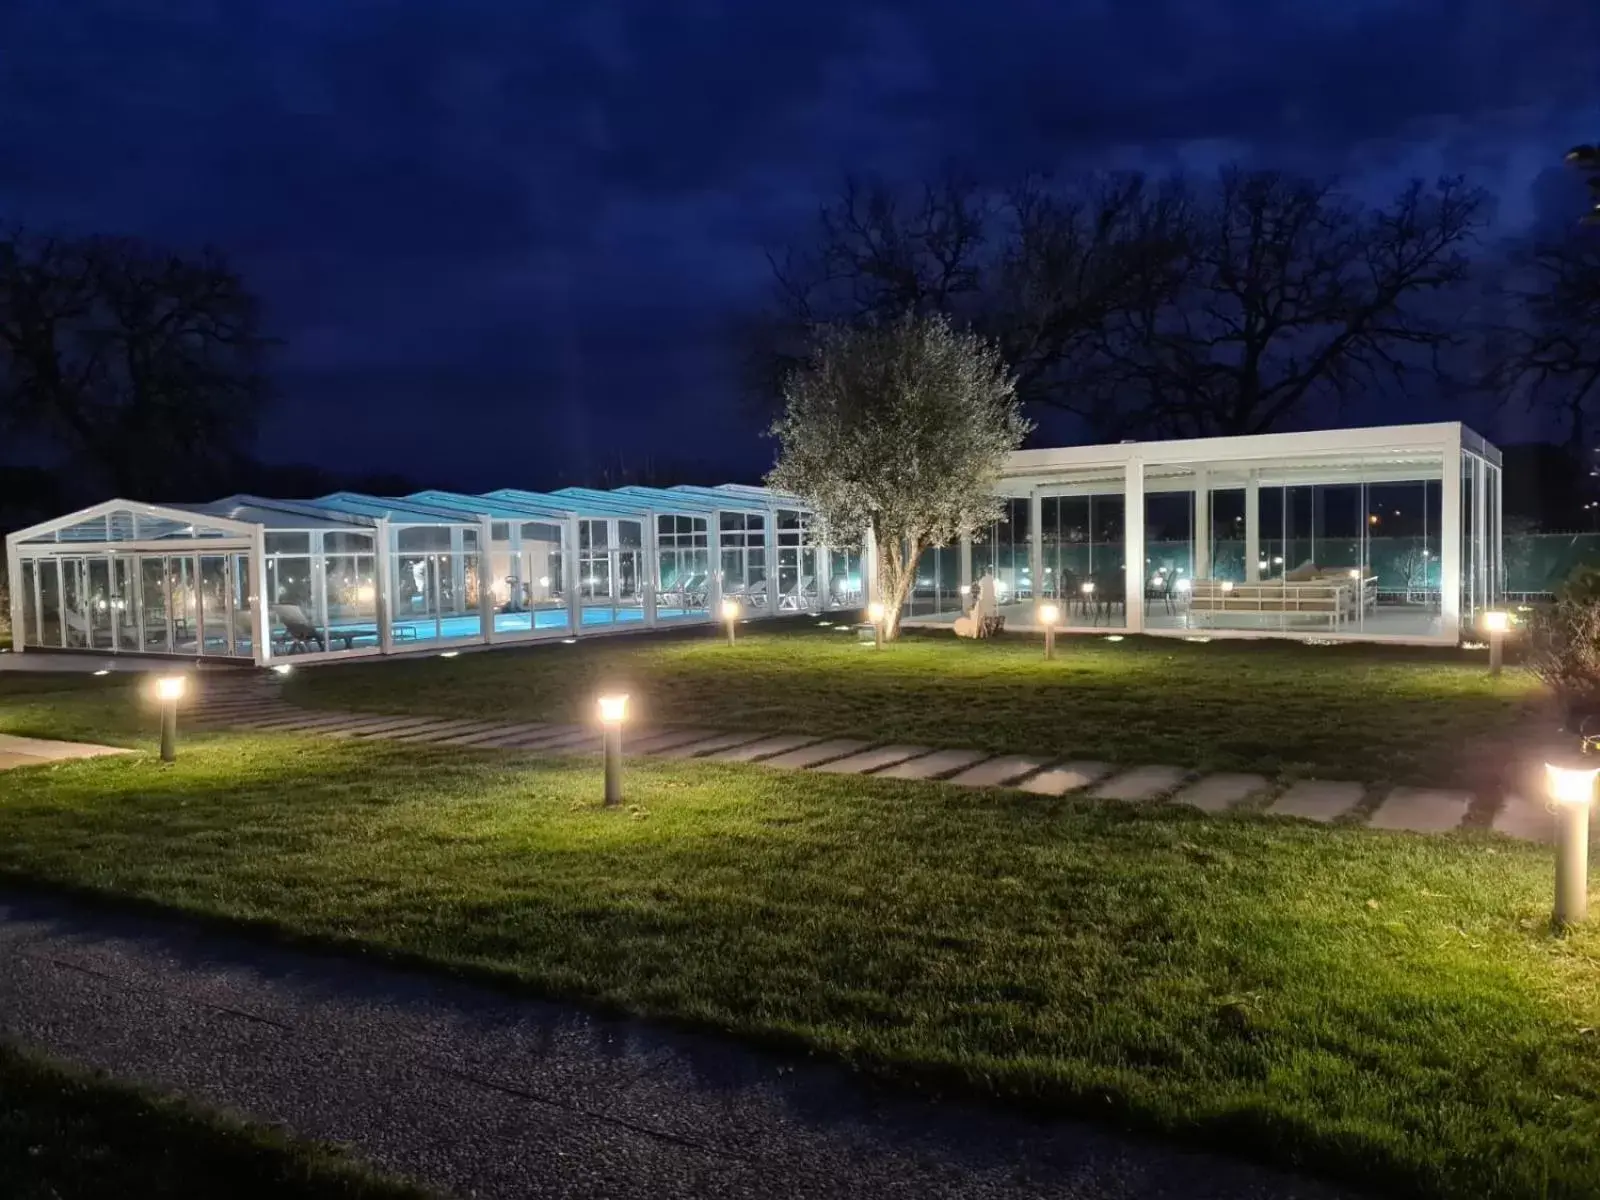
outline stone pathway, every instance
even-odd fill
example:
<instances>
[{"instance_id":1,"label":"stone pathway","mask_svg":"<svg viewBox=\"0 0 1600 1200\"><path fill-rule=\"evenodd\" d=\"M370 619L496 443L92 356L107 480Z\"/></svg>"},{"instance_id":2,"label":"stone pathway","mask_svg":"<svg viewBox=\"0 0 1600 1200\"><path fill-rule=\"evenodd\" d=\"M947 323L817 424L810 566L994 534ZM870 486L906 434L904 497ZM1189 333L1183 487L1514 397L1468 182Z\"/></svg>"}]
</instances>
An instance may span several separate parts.
<instances>
[{"instance_id":1,"label":"stone pathway","mask_svg":"<svg viewBox=\"0 0 1600 1200\"><path fill-rule=\"evenodd\" d=\"M36 766L54 762L109 755L131 753L125 749L88 743L68 742L0 734L0 771L16 767Z\"/></svg>"},{"instance_id":2,"label":"stone pathway","mask_svg":"<svg viewBox=\"0 0 1600 1200\"><path fill-rule=\"evenodd\" d=\"M1467 790L1396 788L1374 798L1359 782L1303 779L1281 784L1259 775L1234 773L1205 774L1163 765L1118 766L1092 761L1059 762L1050 758L787 733L676 728L668 730L629 729L623 747L628 756L764 765L773 768L910 780L944 781L967 787L1013 787L1044 796L1084 795L1133 803L1171 800L1214 813L1242 807L1321 823L1364 824L1377 829L1437 833L1461 828L1477 798ZM305 710L282 699L277 678L243 675L208 677L185 718L187 726L394 740L408 743L568 754L599 752L599 731L579 725ZM1553 840L1553 817L1535 797L1538 779L1531 779L1521 793L1503 797L1488 824L1510 837L1541 841Z\"/></svg>"}]
</instances>

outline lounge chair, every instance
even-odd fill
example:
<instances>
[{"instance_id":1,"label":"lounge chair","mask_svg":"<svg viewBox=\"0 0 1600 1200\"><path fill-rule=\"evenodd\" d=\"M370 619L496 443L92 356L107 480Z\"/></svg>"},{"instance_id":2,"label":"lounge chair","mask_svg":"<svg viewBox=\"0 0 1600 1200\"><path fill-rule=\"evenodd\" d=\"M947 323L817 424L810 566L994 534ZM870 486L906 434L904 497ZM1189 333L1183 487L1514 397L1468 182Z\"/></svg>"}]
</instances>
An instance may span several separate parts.
<instances>
[{"instance_id":1,"label":"lounge chair","mask_svg":"<svg viewBox=\"0 0 1600 1200\"><path fill-rule=\"evenodd\" d=\"M327 639L306 616L298 605L285 604L276 606L271 610L275 620L283 626L285 634L281 640L281 652L287 653L293 651L308 652L311 645L315 644L319 650L327 651Z\"/></svg>"},{"instance_id":2,"label":"lounge chair","mask_svg":"<svg viewBox=\"0 0 1600 1200\"><path fill-rule=\"evenodd\" d=\"M781 595L778 606L781 611L802 611L812 607L808 602L816 596L816 578L812 576L797 581L795 585Z\"/></svg>"}]
</instances>

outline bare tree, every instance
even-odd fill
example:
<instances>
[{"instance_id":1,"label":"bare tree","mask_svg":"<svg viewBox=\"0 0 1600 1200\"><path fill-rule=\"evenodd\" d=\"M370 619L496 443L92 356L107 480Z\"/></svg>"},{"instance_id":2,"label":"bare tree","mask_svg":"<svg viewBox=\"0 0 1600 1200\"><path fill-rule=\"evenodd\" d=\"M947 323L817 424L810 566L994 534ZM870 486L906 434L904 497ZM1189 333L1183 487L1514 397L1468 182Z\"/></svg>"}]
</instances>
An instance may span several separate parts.
<instances>
[{"instance_id":1,"label":"bare tree","mask_svg":"<svg viewBox=\"0 0 1600 1200\"><path fill-rule=\"evenodd\" d=\"M1413 182L1386 208L1366 208L1327 185L1276 172L1230 169L1185 206L1191 228L1184 284L1173 296L1152 295L1153 303L1128 310L1125 328L1103 346L1110 368L1100 374L1100 386L1110 390L1101 402L1129 415L1132 432L1158 436L1238 435L1266 432L1307 411L1402 382L1416 369L1437 368L1437 353L1457 338L1440 307L1470 273L1466 252L1486 218L1486 195L1452 178L1432 188Z\"/></svg>"},{"instance_id":2,"label":"bare tree","mask_svg":"<svg viewBox=\"0 0 1600 1200\"><path fill-rule=\"evenodd\" d=\"M953 174L909 196L885 183L853 181L819 215L815 240L771 258L778 303L755 339L755 385L764 395L776 395L786 374L802 362L814 331L824 324L883 321L904 313L940 313L994 341L1016 373L1018 394L1026 402L1066 409L1097 423L1102 418L1084 381L1099 361L1097 351L1124 309L1168 297L1181 280L1187 233L1180 191L1133 175L1095 177L1067 185L1036 176L1003 191L992 191Z\"/></svg>"},{"instance_id":3,"label":"bare tree","mask_svg":"<svg viewBox=\"0 0 1600 1200\"><path fill-rule=\"evenodd\" d=\"M1600 147L1588 144L1577 146L1566 154L1567 163L1588 176L1588 184L1595 200L1591 211L1584 216L1583 221L1590 225L1600 225Z\"/></svg>"},{"instance_id":4,"label":"bare tree","mask_svg":"<svg viewBox=\"0 0 1600 1200\"><path fill-rule=\"evenodd\" d=\"M1588 457L1591 409L1600 398L1600 231L1576 227L1558 243L1537 246L1508 273L1505 289L1512 308L1505 328L1496 332L1491 378L1506 398L1523 397L1531 405L1558 413L1565 430L1569 451Z\"/></svg>"},{"instance_id":5,"label":"bare tree","mask_svg":"<svg viewBox=\"0 0 1600 1200\"><path fill-rule=\"evenodd\" d=\"M128 239L63 239L15 234L0 240L0 426L57 447L72 466L118 494L142 496L193 485L197 476L234 462L250 437L263 395L262 361L268 342L258 333L258 304L220 255L209 250L191 258Z\"/></svg>"}]
</instances>

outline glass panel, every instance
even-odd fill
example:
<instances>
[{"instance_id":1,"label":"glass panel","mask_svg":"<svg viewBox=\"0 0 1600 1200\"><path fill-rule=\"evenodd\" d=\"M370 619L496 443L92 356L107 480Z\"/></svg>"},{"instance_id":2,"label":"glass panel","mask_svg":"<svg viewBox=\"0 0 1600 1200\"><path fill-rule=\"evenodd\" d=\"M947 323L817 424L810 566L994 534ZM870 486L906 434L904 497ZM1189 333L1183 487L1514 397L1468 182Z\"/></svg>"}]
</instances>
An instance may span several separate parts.
<instances>
[{"instance_id":1,"label":"glass panel","mask_svg":"<svg viewBox=\"0 0 1600 1200\"><path fill-rule=\"evenodd\" d=\"M705 518L684 516L664 517L658 519L658 591L657 616L661 619L706 615L710 583L709 521Z\"/></svg>"},{"instance_id":2,"label":"glass panel","mask_svg":"<svg viewBox=\"0 0 1600 1200\"><path fill-rule=\"evenodd\" d=\"M39 619L39 608L36 590L38 582L38 572L33 560L24 560L22 564L22 572L20 584L23 603L23 628L14 632L14 637L18 644L26 646L36 646L40 644L38 623Z\"/></svg>"},{"instance_id":3,"label":"glass panel","mask_svg":"<svg viewBox=\"0 0 1600 1200\"><path fill-rule=\"evenodd\" d=\"M451 529L445 526L409 526L399 528L396 532L398 551L449 551L451 547Z\"/></svg>"},{"instance_id":4,"label":"glass panel","mask_svg":"<svg viewBox=\"0 0 1600 1200\"><path fill-rule=\"evenodd\" d=\"M266 561L266 600L274 653L303 652L323 647L321 631L316 628L316 599L313 584L312 559L308 556L268 557Z\"/></svg>"},{"instance_id":5,"label":"glass panel","mask_svg":"<svg viewBox=\"0 0 1600 1200\"><path fill-rule=\"evenodd\" d=\"M115 643L121 651L138 651L141 647L141 635L137 618L138 599L137 560L129 557L119 556L113 560L113 594L112 605Z\"/></svg>"},{"instance_id":6,"label":"glass panel","mask_svg":"<svg viewBox=\"0 0 1600 1200\"><path fill-rule=\"evenodd\" d=\"M87 590L87 613L89 621L90 646L97 649L113 649L115 645L115 627L116 615L111 577L111 564L108 558L93 558L86 561L88 585Z\"/></svg>"},{"instance_id":7,"label":"glass panel","mask_svg":"<svg viewBox=\"0 0 1600 1200\"><path fill-rule=\"evenodd\" d=\"M376 557L366 553L339 553L330 555L325 559L324 587L329 636L332 643L330 649L374 648L380 644L377 613Z\"/></svg>"},{"instance_id":8,"label":"glass panel","mask_svg":"<svg viewBox=\"0 0 1600 1200\"><path fill-rule=\"evenodd\" d=\"M39 578L41 635L39 645L48 648L57 648L63 645L62 621L61 617L62 599L59 562L53 559L38 561Z\"/></svg>"},{"instance_id":9,"label":"glass panel","mask_svg":"<svg viewBox=\"0 0 1600 1200\"><path fill-rule=\"evenodd\" d=\"M234 651L237 656L249 657L254 654L254 628L253 619L255 592L251 575L250 555L240 554L233 557L232 583Z\"/></svg>"},{"instance_id":10,"label":"glass panel","mask_svg":"<svg viewBox=\"0 0 1600 1200\"><path fill-rule=\"evenodd\" d=\"M166 585L167 574L166 559L159 557L145 557L140 560L142 641L143 648L149 652L162 653L170 651L168 637Z\"/></svg>"},{"instance_id":11,"label":"glass panel","mask_svg":"<svg viewBox=\"0 0 1600 1200\"><path fill-rule=\"evenodd\" d=\"M363 532L327 531L323 534L323 551L328 554L343 553L372 553L374 549L374 534Z\"/></svg>"},{"instance_id":12,"label":"glass panel","mask_svg":"<svg viewBox=\"0 0 1600 1200\"><path fill-rule=\"evenodd\" d=\"M199 581L194 557L185 555L168 557L168 577L170 596L174 653L196 654L200 652L199 601Z\"/></svg>"},{"instance_id":13,"label":"glass panel","mask_svg":"<svg viewBox=\"0 0 1600 1200\"><path fill-rule=\"evenodd\" d=\"M61 573L61 613L65 636L64 646L68 648L85 648L88 643L88 628L87 617L84 611L84 583L81 559L69 558L58 560Z\"/></svg>"},{"instance_id":14,"label":"glass panel","mask_svg":"<svg viewBox=\"0 0 1600 1200\"><path fill-rule=\"evenodd\" d=\"M228 573L228 557L206 554L200 558L199 598L202 627L201 643L205 654L227 656L233 653L230 609L231 589Z\"/></svg>"},{"instance_id":15,"label":"glass panel","mask_svg":"<svg viewBox=\"0 0 1600 1200\"><path fill-rule=\"evenodd\" d=\"M1181 491L1146 492L1145 501L1145 563L1143 573L1143 608L1146 627L1153 629L1188 628L1190 603L1195 575L1196 544L1195 493L1191 487Z\"/></svg>"},{"instance_id":16,"label":"glass panel","mask_svg":"<svg viewBox=\"0 0 1600 1200\"><path fill-rule=\"evenodd\" d=\"M1047 554L1045 565L1051 568L1049 581L1059 600L1064 625L1087 628L1124 626L1126 622L1125 551L1123 541L1125 501L1121 495L1062 495L1054 511L1056 525L1052 532L1046 523L1042 545L1057 547L1053 563ZM1000 564L996 575L1003 581L1003 571L1013 568L1018 555L1026 555L1026 543L1013 545L1010 534L997 528L994 546L985 548L985 557ZM974 553L974 581L981 579L976 545ZM1041 503L1041 521L1046 522L1047 512Z\"/></svg>"},{"instance_id":17,"label":"glass panel","mask_svg":"<svg viewBox=\"0 0 1600 1200\"><path fill-rule=\"evenodd\" d=\"M562 584L561 556L562 530L560 526L542 522L526 522L519 525L520 549L514 553L497 545L492 549L496 559L490 573L498 588L495 628L501 634L566 632L570 627Z\"/></svg>"},{"instance_id":18,"label":"glass panel","mask_svg":"<svg viewBox=\"0 0 1600 1200\"><path fill-rule=\"evenodd\" d=\"M310 534L305 532L282 533L278 532L269 532L264 535L265 550L266 554L307 554L310 550Z\"/></svg>"},{"instance_id":19,"label":"glass panel","mask_svg":"<svg viewBox=\"0 0 1600 1200\"><path fill-rule=\"evenodd\" d=\"M861 602L860 573L860 551L833 548L829 556L829 577L827 589L828 607L841 608L858 606Z\"/></svg>"},{"instance_id":20,"label":"glass panel","mask_svg":"<svg viewBox=\"0 0 1600 1200\"><path fill-rule=\"evenodd\" d=\"M405 642L437 638L440 634L439 621L440 617L438 576L440 558L432 554L413 554L399 553L395 560L396 579L395 598L391 620L392 633L398 648Z\"/></svg>"},{"instance_id":21,"label":"glass panel","mask_svg":"<svg viewBox=\"0 0 1600 1200\"><path fill-rule=\"evenodd\" d=\"M483 557L474 550L453 557L453 588L454 615L441 623L443 635L448 638L465 638L482 639L483 633L480 600L484 584L481 572L485 569L483 565ZM476 531L464 531L463 541L476 545Z\"/></svg>"}]
</instances>

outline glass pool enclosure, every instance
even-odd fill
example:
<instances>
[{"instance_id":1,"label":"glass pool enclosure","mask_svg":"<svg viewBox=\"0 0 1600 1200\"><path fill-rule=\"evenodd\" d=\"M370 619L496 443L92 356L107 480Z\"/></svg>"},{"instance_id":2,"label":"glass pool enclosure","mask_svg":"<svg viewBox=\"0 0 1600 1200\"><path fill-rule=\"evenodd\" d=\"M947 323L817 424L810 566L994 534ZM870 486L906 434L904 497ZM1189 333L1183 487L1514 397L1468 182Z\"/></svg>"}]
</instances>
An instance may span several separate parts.
<instances>
[{"instance_id":1,"label":"glass pool enclosure","mask_svg":"<svg viewBox=\"0 0 1600 1200\"><path fill-rule=\"evenodd\" d=\"M7 540L16 649L273 661L347 657L554 639L718 620L723 599L736 599L747 618L858 607L863 603L860 553L824 547L813 537L810 514L795 498L757 487L566 489L541 494L507 489L479 496L432 490L396 499L341 492L306 502L238 495L204 505L154 505L115 500L12 534Z\"/></svg>"}]
</instances>

